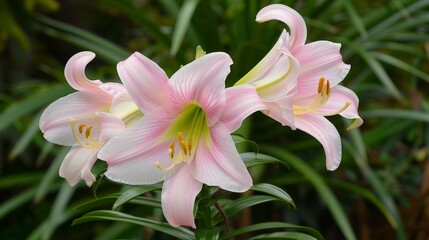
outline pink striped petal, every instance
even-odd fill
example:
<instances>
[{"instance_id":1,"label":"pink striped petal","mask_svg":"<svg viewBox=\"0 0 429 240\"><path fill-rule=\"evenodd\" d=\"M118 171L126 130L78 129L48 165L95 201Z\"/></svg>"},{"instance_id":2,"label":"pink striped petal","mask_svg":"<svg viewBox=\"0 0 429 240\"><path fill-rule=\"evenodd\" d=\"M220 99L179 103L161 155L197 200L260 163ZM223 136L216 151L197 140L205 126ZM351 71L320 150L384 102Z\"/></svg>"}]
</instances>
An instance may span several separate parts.
<instances>
[{"instance_id":1,"label":"pink striped petal","mask_svg":"<svg viewBox=\"0 0 429 240\"><path fill-rule=\"evenodd\" d=\"M285 95L282 97L274 100L268 101L264 101L264 104L267 106L268 110L262 111L264 113L280 123L284 126L290 126L294 131L295 129L294 121L293 106L293 102L294 94Z\"/></svg>"},{"instance_id":2,"label":"pink striped petal","mask_svg":"<svg viewBox=\"0 0 429 240\"><path fill-rule=\"evenodd\" d=\"M164 182L161 196L162 208L165 217L169 223L171 225L175 227L180 226L188 226L196 228L193 212L196 197L202 188L202 183L194 179L188 167L184 166L173 176L168 179Z\"/></svg>"},{"instance_id":3,"label":"pink striped petal","mask_svg":"<svg viewBox=\"0 0 429 240\"><path fill-rule=\"evenodd\" d=\"M72 147L68 153L60 166L59 175L67 180L70 186L74 186L82 179L85 181L87 186L90 187L95 180L95 178L91 171L91 169L97 159L97 153L100 148L92 148Z\"/></svg>"},{"instance_id":4,"label":"pink striped petal","mask_svg":"<svg viewBox=\"0 0 429 240\"><path fill-rule=\"evenodd\" d=\"M247 85L242 85L226 89L226 107L221 118L221 122L226 126L229 132L233 132L239 128L246 117L255 112L266 108L265 104L261 100L253 86Z\"/></svg>"},{"instance_id":5,"label":"pink striped petal","mask_svg":"<svg viewBox=\"0 0 429 240\"><path fill-rule=\"evenodd\" d=\"M112 114L104 112L97 112L96 114L100 119L100 132L99 141L104 142L111 139L112 138L117 135L123 130L125 129L125 125L122 120L118 118Z\"/></svg>"},{"instance_id":6,"label":"pink striped petal","mask_svg":"<svg viewBox=\"0 0 429 240\"><path fill-rule=\"evenodd\" d=\"M168 84L169 84L171 92L169 94L171 101L174 106L184 106L192 102L197 102L205 112L209 126L218 121L222 113L225 103L225 80L230 71L230 66L232 62L231 58L225 53L218 52L220 53L212 53L205 55L186 65L179 69L171 78Z\"/></svg>"},{"instance_id":7,"label":"pink striped petal","mask_svg":"<svg viewBox=\"0 0 429 240\"><path fill-rule=\"evenodd\" d=\"M85 51L84 52L80 52L71 57L68 61L65 67L65 76L70 86L77 90L82 91L94 91L99 92L98 86L102 84L100 80L90 80L86 77L85 73L85 69L88 63L94 59L95 55L93 52Z\"/></svg>"},{"instance_id":8,"label":"pink striped petal","mask_svg":"<svg viewBox=\"0 0 429 240\"><path fill-rule=\"evenodd\" d=\"M44 135L45 139L51 142L62 145L75 145L76 142L73 136L70 122L71 118L76 120L77 126L80 124L88 124L96 127L98 119L95 114L95 112L108 110L110 103L110 99L107 97L92 94L85 92L75 92L59 99L47 107L40 118L39 126Z\"/></svg>"},{"instance_id":9,"label":"pink striped petal","mask_svg":"<svg viewBox=\"0 0 429 240\"><path fill-rule=\"evenodd\" d=\"M168 81L168 78L165 72L154 62L138 52L135 52L125 60L119 63L117 66L118 73L121 79L135 103L136 103L144 113L148 112L163 104L165 92L165 87Z\"/></svg>"},{"instance_id":10,"label":"pink striped petal","mask_svg":"<svg viewBox=\"0 0 429 240\"><path fill-rule=\"evenodd\" d=\"M352 128L356 128L362 125L364 120L359 116L358 112L359 100L355 93L351 90L347 88L340 85L338 85L331 89L330 96L328 102L321 108L317 111L328 114L337 111L344 106L347 101L350 105L343 111L339 114L342 116L349 119L355 119L355 124L354 122Z\"/></svg>"},{"instance_id":11,"label":"pink striped petal","mask_svg":"<svg viewBox=\"0 0 429 240\"><path fill-rule=\"evenodd\" d=\"M328 170L332 171L336 169L340 164L342 155L341 142L340 136L338 132L332 123L328 121L325 117L316 115L308 114L304 115L295 116L295 123L297 128L311 135L317 139L322 145L324 149L326 157L326 166Z\"/></svg>"},{"instance_id":12,"label":"pink striped petal","mask_svg":"<svg viewBox=\"0 0 429 240\"><path fill-rule=\"evenodd\" d=\"M301 65L301 73L298 80L298 90L301 96L307 96L313 93L317 90L318 83L320 78L323 77L330 82L331 87L335 86L343 80L350 70L350 65L344 63L340 51L341 44L326 41L319 41L307 44L297 50L295 56L299 61Z\"/></svg>"},{"instance_id":13,"label":"pink striped petal","mask_svg":"<svg viewBox=\"0 0 429 240\"><path fill-rule=\"evenodd\" d=\"M106 161L108 165L108 169L105 175L110 179L116 181L134 185L143 184L152 184L163 180L172 174L175 171L163 172L155 166L155 162L159 161L161 165L166 167L171 164L168 152L170 141L162 139L164 131L171 125L170 121L163 114L158 111L153 111L139 120L106 143L97 156L102 160Z\"/></svg>"},{"instance_id":14,"label":"pink striped petal","mask_svg":"<svg viewBox=\"0 0 429 240\"><path fill-rule=\"evenodd\" d=\"M256 17L256 21L261 22L272 20L277 20L281 21L286 24L289 28L291 33L291 49L296 48L305 44L306 39L307 35L307 30L304 19L302 17L298 12L291 8L287 6L280 4L273 4L265 7L259 11Z\"/></svg>"},{"instance_id":15,"label":"pink striped petal","mask_svg":"<svg viewBox=\"0 0 429 240\"><path fill-rule=\"evenodd\" d=\"M248 190L252 185L252 179L237 150L227 128L223 124L219 123L211 127L211 134L210 139L201 138L195 157L189 166L194 178L201 182L210 186L217 186L223 189L234 192L243 192Z\"/></svg>"}]
</instances>

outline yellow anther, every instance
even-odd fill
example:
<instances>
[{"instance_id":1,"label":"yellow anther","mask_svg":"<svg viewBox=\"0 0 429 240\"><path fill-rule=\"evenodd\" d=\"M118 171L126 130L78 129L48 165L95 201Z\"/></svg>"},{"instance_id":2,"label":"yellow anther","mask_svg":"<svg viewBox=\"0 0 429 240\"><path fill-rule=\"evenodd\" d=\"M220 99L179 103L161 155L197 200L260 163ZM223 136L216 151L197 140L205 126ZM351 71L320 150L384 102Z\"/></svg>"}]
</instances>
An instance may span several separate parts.
<instances>
[{"instance_id":1,"label":"yellow anther","mask_svg":"<svg viewBox=\"0 0 429 240\"><path fill-rule=\"evenodd\" d=\"M183 140L183 136L182 132L179 132L178 135L178 143L180 144Z\"/></svg>"},{"instance_id":2,"label":"yellow anther","mask_svg":"<svg viewBox=\"0 0 429 240\"><path fill-rule=\"evenodd\" d=\"M321 77L319 80L318 87L317 91L319 92L317 93L321 93L322 89L324 85L325 78Z\"/></svg>"},{"instance_id":3,"label":"yellow anther","mask_svg":"<svg viewBox=\"0 0 429 240\"><path fill-rule=\"evenodd\" d=\"M190 138L188 142L188 144L189 156L191 156L192 145L193 141L192 143L192 138Z\"/></svg>"},{"instance_id":4,"label":"yellow anther","mask_svg":"<svg viewBox=\"0 0 429 240\"><path fill-rule=\"evenodd\" d=\"M93 126L89 126L86 130L85 133L85 137L88 139L91 134L91 129L92 131Z\"/></svg>"}]
</instances>

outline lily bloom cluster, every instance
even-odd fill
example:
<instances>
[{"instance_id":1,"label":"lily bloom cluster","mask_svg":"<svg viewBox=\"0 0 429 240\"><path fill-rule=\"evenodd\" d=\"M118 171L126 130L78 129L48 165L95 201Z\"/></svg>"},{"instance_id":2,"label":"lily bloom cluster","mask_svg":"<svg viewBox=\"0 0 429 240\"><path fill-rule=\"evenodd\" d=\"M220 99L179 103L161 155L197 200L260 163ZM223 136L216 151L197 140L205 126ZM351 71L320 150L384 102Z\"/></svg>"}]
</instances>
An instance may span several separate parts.
<instances>
[{"instance_id":1,"label":"lily bloom cluster","mask_svg":"<svg viewBox=\"0 0 429 240\"><path fill-rule=\"evenodd\" d=\"M61 145L72 146L60 168L60 174L73 186L83 179L89 187L96 180L90 169L98 158L107 162L108 166L105 176L113 181L134 185L153 184L163 181L161 200L164 216L172 226L195 226L193 211L195 200L203 185L214 186L233 192L245 192L252 186L252 180L231 138L231 134L238 129L245 118L258 110L286 126L305 131L320 141L326 151L326 165L328 170L335 170L341 161L341 143L338 131L324 116L337 115L356 120L350 128L361 126L362 121L357 112L358 98L351 90L338 85L348 73L350 66L344 63L340 54L340 44L324 41L306 44L306 27L303 18L294 10L284 5L274 4L266 7L257 14L257 21L280 20L289 26L290 34L284 30L274 47L255 67L232 87L225 89L225 80L230 71L232 60L228 54L222 52L198 54L194 61L182 67L169 78L156 63L137 52L118 64L117 69L122 83L103 83L98 80L89 80L85 75L85 66L96 56L90 52L81 52L73 56L65 66L65 76L69 84L77 91L54 102L45 110L40 120L40 128L48 141Z\"/></svg>"}]
</instances>

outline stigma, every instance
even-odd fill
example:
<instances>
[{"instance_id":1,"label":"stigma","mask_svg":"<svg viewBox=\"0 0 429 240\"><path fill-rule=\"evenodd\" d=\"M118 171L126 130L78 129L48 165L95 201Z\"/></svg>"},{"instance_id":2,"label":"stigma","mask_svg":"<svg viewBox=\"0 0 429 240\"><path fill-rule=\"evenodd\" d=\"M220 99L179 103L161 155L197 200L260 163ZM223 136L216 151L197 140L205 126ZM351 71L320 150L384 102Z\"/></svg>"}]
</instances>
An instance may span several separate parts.
<instances>
[{"instance_id":1,"label":"stigma","mask_svg":"<svg viewBox=\"0 0 429 240\"><path fill-rule=\"evenodd\" d=\"M317 89L317 94L316 98L313 99L313 101L306 105L300 106L302 105L293 105L293 114L296 115L313 114L325 116L331 116L336 115L342 112L347 109L347 108L351 103L347 101L345 103L341 108L336 111L331 113L319 112L318 110L326 104L329 99L330 95L330 85L329 80L325 80L325 78L321 77L318 84Z\"/></svg>"},{"instance_id":2,"label":"stigma","mask_svg":"<svg viewBox=\"0 0 429 240\"><path fill-rule=\"evenodd\" d=\"M177 135L178 152L176 152L176 145L174 141L170 142L169 148L168 149L168 153L171 163L168 167L165 167L161 166L160 162L158 161L154 163L157 168L163 171L168 171L175 167L177 165L181 163L190 163L192 160L192 150L193 145L192 138L191 138L186 142L183 137L183 133L179 132Z\"/></svg>"},{"instance_id":3,"label":"stigma","mask_svg":"<svg viewBox=\"0 0 429 240\"><path fill-rule=\"evenodd\" d=\"M87 148L95 148L99 147L101 143L95 139L93 138L92 134L93 126L85 124L80 124L77 128L76 123L76 121L74 118L70 119L70 123L74 139L79 146Z\"/></svg>"}]
</instances>

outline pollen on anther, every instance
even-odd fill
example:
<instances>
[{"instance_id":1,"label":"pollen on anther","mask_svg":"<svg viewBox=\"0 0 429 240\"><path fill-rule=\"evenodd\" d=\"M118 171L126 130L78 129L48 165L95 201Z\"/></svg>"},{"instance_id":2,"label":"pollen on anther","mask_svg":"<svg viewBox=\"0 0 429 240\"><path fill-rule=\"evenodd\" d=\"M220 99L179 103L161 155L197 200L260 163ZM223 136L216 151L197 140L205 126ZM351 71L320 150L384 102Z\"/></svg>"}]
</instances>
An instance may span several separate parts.
<instances>
[{"instance_id":1,"label":"pollen on anther","mask_svg":"<svg viewBox=\"0 0 429 240\"><path fill-rule=\"evenodd\" d=\"M319 80L318 86L318 90L317 90L319 94L321 92L324 85L325 78L323 77L322 76Z\"/></svg>"},{"instance_id":2,"label":"pollen on anther","mask_svg":"<svg viewBox=\"0 0 429 240\"><path fill-rule=\"evenodd\" d=\"M86 129L85 133L85 137L87 138L91 135L91 131L93 127L94 126L90 126Z\"/></svg>"},{"instance_id":3,"label":"pollen on anther","mask_svg":"<svg viewBox=\"0 0 429 240\"><path fill-rule=\"evenodd\" d=\"M78 128L79 133L82 134L83 130L83 129L85 126L85 124L80 124Z\"/></svg>"}]
</instances>

